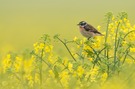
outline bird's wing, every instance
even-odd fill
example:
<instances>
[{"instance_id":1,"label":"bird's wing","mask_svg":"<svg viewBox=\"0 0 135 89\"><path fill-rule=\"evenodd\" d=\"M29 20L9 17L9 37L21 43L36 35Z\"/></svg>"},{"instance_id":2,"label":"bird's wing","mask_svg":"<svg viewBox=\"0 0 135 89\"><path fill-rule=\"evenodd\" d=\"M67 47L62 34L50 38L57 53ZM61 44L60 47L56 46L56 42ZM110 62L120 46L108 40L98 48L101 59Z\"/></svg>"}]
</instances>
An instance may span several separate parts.
<instances>
[{"instance_id":1,"label":"bird's wing","mask_svg":"<svg viewBox=\"0 0 135 89\"><path fill-rule=\"evenodd\" d=\"M99 34L101 34L101 33L97 31L94 27L88 24L89 25L87 25L83 28L87 31L92 32Z\"/></svg>"}]
</instances>

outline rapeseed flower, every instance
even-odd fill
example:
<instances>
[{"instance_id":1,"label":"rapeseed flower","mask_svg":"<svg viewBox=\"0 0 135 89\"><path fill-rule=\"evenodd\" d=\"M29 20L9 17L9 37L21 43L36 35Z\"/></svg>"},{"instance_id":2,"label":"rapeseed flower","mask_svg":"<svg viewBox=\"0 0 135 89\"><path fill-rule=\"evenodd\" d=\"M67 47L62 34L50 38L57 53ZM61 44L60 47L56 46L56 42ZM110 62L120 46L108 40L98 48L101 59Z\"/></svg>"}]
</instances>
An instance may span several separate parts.
<instances>
[{"instance_id":1,"label":"rapeseed flower","mask_svg":"<svg viewBox=\"0 0 135 89\"><path fill-rule=\"evenodd\" d=\"M70 61L68 64L68 70L71 72L73 72L73 65Z\"/></svg>"},{"instance_id":2,"label":"rapeseed flower","mask_svg":"<svg viewBox=\"0 0 135 89\"><path fill-rule=\"evenodd\" d=\"M102 74L101 77L101 81L104 82L105 82L108 76L108 74L106 72Z\"/></svg>"},{"instance_id":3,"label":"rapeseed flower","mask_svg":"<svg viewBox=\"0 0 135 89\"><path fill-rule=\"evenodd\" d=\"M21 70L22 66L22 58L21 58L17 56L15 59L15 60L13 64L15 71L15 72L19 72Z\"/></svg>"},{"instance_id":4,"label":"rapeseed flower","mask_svg":"<svg viewBox=\"0 0 135 89\"><path fill-rule=\"evenodd\" d=\"M8 55L3 59L2 63L3 67L3 71L4 73L9 69L11 68L12 64L11 55L10 54L6 54Z\"/></svg>"},{"instance_id":5,"label":"rapeseed flower","mask_svg":"<svg viewBox=\"0 0 135 89\"><path fill-rule=\"evenodd\" d=\"M62 71L64 72L60 73L59 77L62 79L60 80L64 86L64 87L68 87L69 81L69 75L67 71Z\"/></svg>"},{"instance_id":6,"label":"rapeseed flower","mask_svg":"<svg viewBox=\"0 0 135 89\"><path fill-rule=\"evenodd\" d=\"M78 66L77 71L78 76L81 77L83 76L84 72L84 68L82 66Z\"/></svg>"}]
</instances>

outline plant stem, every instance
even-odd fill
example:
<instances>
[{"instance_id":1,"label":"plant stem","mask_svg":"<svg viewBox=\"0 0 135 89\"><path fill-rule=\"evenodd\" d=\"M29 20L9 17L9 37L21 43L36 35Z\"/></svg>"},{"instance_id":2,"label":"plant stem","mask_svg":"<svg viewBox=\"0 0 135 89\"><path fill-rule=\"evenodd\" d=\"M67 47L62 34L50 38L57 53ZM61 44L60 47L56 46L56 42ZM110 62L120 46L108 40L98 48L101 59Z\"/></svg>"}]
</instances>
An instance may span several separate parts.
<instances>
[{"instance_id":1,"label":"plant stem","mask_svg":"<svg viewBox=\"0 0 135 89\"><path fill-rule=\"evenodd\" d=\"M49 63L48 63L36 54L34 53L32 53L36 56L43 62L51 69L52 69Z\"/></svg>"},{"instance_id":2,"label":"plant stem","mask_svg":"<svg viewBox=\"0 0 135 89\"><path fill-rule=\"evenodd\" d=\"M134 60L135 60L135 58L129 54L127 55Z\"/></svg>"},{"instance_id":3,"label":"plant stem","mask_svg":"<svg viewBox=\"0 0 135 89\"><path fill-rule=\"evenodd\" d=\"M117 26L116 32L115 35L115 41L114 54L114 66L115 66L117 59L117 48L118 50L117 45L117 41L118 33L120 22L119 22Z\"/></svg>"},{"instance_id":4,"label":"plant stem","mask_svg":"<svg viewBox=\"0 0 135 89\"><path fill-rule=\"evenodd\" d=\"M122 62L123 65L126 59L129 54L130 50L129 50L131 46L128 46L128 47L125 51L123 55L124 57L123 61ZM125 53L125 57L124 55Z\"/></svg>"},{"instance_id":5,"label":"plant stem","mask_svg":"<svg viewBox=\"0 0 135 89\"><path fill-rule=\"evenodd\" d=\"M42 73L43 69L42 66L43 54L43 50L44 52L43 48L41 52L41 56L40 59L41 57L40 68L39 66L40 72L40 89L42 89ZM45 44L45 43L44 42L44 44Z\"/></svg>"},{"instance_id":6,"label":"plant stem","mask_svg":"<svg viewBox=\"0 0 135 89\"><path fill-rule=\"evenodd\" d=\"M99 56L104 49L105 50L106 47L103 48L103 49L102 48L98 54L92 47L91 47L97 56L95 60L94 61L93 69L95 65L98 61L99 59L101 61Z\"/></svg>"},{"instance_id":7,"label":"plant stem","mask_svg":"<svg viewBox=\"0 0 135 89\"><path fill-rule=\"evenodd\" d=\"M62 41L58 36L57 38L66 48L69 53L73 59L75 62L76 60L69 49L66 43Z\"/></svg>"},{"instance_id":8,"label":"plant stem","mask_svg":"<svg viewBox=\"0 0 135 89\"><path fill-rule=\"evenodd\" d=\"M133 32L135 32L135 30L133 30L129 32L124 36L123 41L128 35L129 34Z\"/></svg>"},{"instance_id":9,"label":"plant stem","mask_svg":"<svg viewBox=\"0 0 135 89\"><path fill-rule=\"evenodd\" d=\"M110 21L110 19L108 18L106 30L105 41L105 46L106 46L108 35L108 28ZM107 54L108 50L105 50L104 53L105 58L106 57L106 53L108 57L108 52Z\"/></svg>"},{"instance_id":10,"label":"plant stem","mask_svg":"<svg viewBox=\"0 0 135 89\"><path fill-rule=\"evenodd\" d=\"M129 51L130 50L128 50L125 55L124 60L123 58L122 65L123 65L128 55Z\"/></svg>"}]
</instances>

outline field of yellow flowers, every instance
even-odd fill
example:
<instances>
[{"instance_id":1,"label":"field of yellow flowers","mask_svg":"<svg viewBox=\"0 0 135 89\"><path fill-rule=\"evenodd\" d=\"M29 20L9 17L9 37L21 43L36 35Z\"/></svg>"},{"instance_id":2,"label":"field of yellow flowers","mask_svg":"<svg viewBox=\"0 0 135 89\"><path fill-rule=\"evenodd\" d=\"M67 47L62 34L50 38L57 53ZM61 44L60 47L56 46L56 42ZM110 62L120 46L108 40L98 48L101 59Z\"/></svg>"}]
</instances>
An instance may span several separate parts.
<instances>
[{"instance_id":1,"label":"field of yellow flowers","mask_svg":"<svg viewBox=\"0 0 135 89\"><path fill-rule=\"evenodd\" d=\"M84 39L80 39L76 37L71 40L61 39L60 35L55 35L54 38L50 37L47 34L43 35L39 41L33 44L33 51L27 51L22 54L13 53L9 53L3 57L0 63L0 89L135 89L135 84L134 86L135 78L135 25L131 25L128 19L127 13L123 12L115 16L110 12L106 14L105 19L106 23L106 27L103 28L100 26L97 27L98 30L106 29L104 33L102 33L106 36L99 36L89 39L91 40ZM55 43L60 42L67 51L71 57L63 57L60 52L54 51Z\"/></svg>"}]
</instances>

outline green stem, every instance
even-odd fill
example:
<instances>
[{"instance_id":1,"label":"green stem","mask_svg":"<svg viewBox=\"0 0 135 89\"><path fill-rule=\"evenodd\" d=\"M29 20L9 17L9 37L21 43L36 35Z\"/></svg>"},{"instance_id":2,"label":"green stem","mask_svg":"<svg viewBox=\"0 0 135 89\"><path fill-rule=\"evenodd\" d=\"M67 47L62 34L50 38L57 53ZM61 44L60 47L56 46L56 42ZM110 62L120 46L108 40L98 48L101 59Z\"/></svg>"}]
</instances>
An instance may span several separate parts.
<instances>
[{"instance_id":1,"label":"green stem","mask_svg":"<svg viewBox=\"0 0 135 89\"><path fill-rule=\"evenodd\" d=\"M127 51L122 62L122 66L123 65L128 55L129 51Z\"/></svg>"},{"instance_id":2,"label":"green stem","mask_svg":"<svg viewBox=\"0 0 135 89\"><path fill-rule=\"evenodd\" d=\"M118 50L117 45L117 40L119 27L120 23L118 23L115 35L115 41L114 54L114 66L115 66L117 59L117 48Z\"/></svg>"},{"instance_id":3,"label":"green stem","mask_svg":"<svg viewBox=\"0 0 135 89\"><path fill-rule=\"evenodd\" d=\"M129 54L127 55L134 60L135 60L135 58Z\"/></svg>"},{"instance_id":4,"label":"green stem","mask_svg":"<svg viewBox=\"0 0 135 89\"><path fill-rule=\"evenodd\" d=\"M33 54L37 57L43 62L51 69L52 69L49 63L48 63L36 54L34 52Z\"/></svg>"},{"instance_id":5,"label":"green stem","mask_svg":"<svg viewBox=\"0 0 135 89\"><path fill-rule=\"evenodd\" d=\"M124 36L123 41L130 33L135 32L135 30L133 30L129 32Z\"/></svg>"},{"instance_id":6,"label":"green stem","mask_svg":"<svg viewBox=\"0 0 135 89\"><path fill-rule=\"evenodd\" d=\"M43 66L42 64L43 60L42 62L43 58L43 54L44 50L42 49L41 53L41 57L39 58L41 58L40 67L39 66L40 72L40 89L42 89L42 78ZM44 42L44 44L45 44L45 43Z\"/></svg>"},{"instance_id":7,"label":"green stem","mask_svg":"<svg viewBox=\"0 0 135 89\"><path fill-rule=\"evenodd\" d=\"M129 51L129 50L131 46L128 46L122 55L120 59L125 55L128 55ZM125 56L122 63L123 64L125 60Z\"/></svg>"},{"instance_id":8,"label":"green stem","mask_svg":"<svg viewBox=\"0 0 135 89\"><path fill-rule=\"evenodd\" d=\"M67 46L67 44L62 41L58 36L57 38L66 48L69 53L73 59L75 62L76 60Z\"/></svg>"},{"instance_id":9,"label":"green stem","mask_svg":"<svg viewBox=\"0 0 135 89\"><path fill-rule=\"evenodd\" d=\"M91 47L97 56L95 60L94 61L93 69L95 66L95 65L98 61L99 59L101 62L99 55L100 55L102 51L106 49L106 47L103 48L103 50L102 48L98 54L92 47Z\"/></svg>"},{"instance_id":10,"label":"green stem","mask_svg":"<svg viewBox=\"0 0 135 89\"><path fill-rule=\"evenodd\" d=\"M120 46L122 45L122 41L126 40L125 39L130 33L135 32L135 30L131 30L133 31L128 32L122 39Z\"/></svg>"},{"instance_id":11,"label":"green stem","mask_svg":"<svg viewBox=\"0 0 135 89\"><path fill-rule=\"evenodd\" d=\"M105 40L105 46L106 46L108 35L108 29L110 21L110 19L108 18L106 31ZM108 55L107 51L108 53L108 50L105 50L104 53L105 58L107 53L107 55Z\"/></svg>"},{"instance_id":12,"label":"green stem","mask_svg":"<svg viewBox=\"0 0 135 89\"><path fill-rule=\"evenodd\" d=\"M111 66L107 65L107 71L108 77L110 73L109 74L110 68L110 67Z\"/></svg>"}]
</instances>

